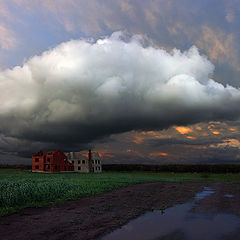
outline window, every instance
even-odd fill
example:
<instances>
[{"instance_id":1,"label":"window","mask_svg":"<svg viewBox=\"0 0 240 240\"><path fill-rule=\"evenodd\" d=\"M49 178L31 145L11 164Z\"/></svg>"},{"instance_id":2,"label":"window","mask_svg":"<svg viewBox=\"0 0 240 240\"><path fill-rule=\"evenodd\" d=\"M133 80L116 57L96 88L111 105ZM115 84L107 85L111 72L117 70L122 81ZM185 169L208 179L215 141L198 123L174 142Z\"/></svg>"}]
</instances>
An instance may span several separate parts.
<instances>
[{"instance_id":1,"label":"window","mask_svg":"<svg viewBox=\"0 0 240 240\"><path fill-rule=\"evenodd\" d=\"M35 158L35 162L39 162L39 158Z\"/></svg>"},{"instance_id":2,"label":"window","mask_svg":"<svg viewBox=\"0 0 240 240\"><path fill-rule=\"evenodd\" d=\"M82 162L78 161L78 165L79 164Z\"/></svg>"},{"instance_id":3,"label":"window","mask_svg":"<svg viewBox=\"0 0 240 240\"><path fill-rule=\"evenodd\" d=\"M47 165L47 168L50 169L50 165Z\"/></svg>"},{"instance_id":4,"label":"window","mask_svg":"<svg viewBox=\"0 0 240 240\"><path fill-rule=\"evenodd\" d=\"M98 160L98 164L100 164L100 160Z\"/></svg>"},{"instance_id":5,"label":"window","mask_svg":"<svg viewBox=\"0 0 240 240\"><path fill-rule=\"evenodd\" d=\"M97 162L99 161L95 160L95 164L99 163Z\"/></svg>"},{"instance_id":6,"label":"window","mask_svg":"<svg viewBox=\"0 0 240 240\"><path fill-rule=\"evenodd\" d=\"M78 170L81 170L81 167L78 167Z\"/></svg>"},{"instance_id":7,"label":"window","mask_svg":"<svg viewBox=\"0 0 240 240\"><path fill-rule=\"evenodd\" d=\"M39 169L39 166L37 165L36 164L35 169Z\"/></svg>"},{"instance_id":8,"label":"window","mask_svg":"<svg viewBox=\"0 0 240 240\"><path fill-rule=\"evenodd\" d=\"M57 170L57 166L55 166L55 170Z\"/></svg>"},{"instance_id":9,"label":"window","mask_svg":"<svg viewBox=\"0 0 240 240\"><path fill-rule=\"evenodd\" d=\"M47 161L50 162L50 158L47 158Z\"/></svg>"},{"instance_id":10,"label":"window","mask_svg":"<svg viewBox=\"0 0 240 240\"><path fill-rule=\"evenodd\" d=\"M94 160L92 160L93 165L94 164Z\"/></svg>"},{"instance_id":11,"label":"window","mask_svg":"<svg viewBox=\"0 0 240 240\"><path fill-rule=\"evenodd\" d=\"M98 167L99 172L100 171L100 167Z\"/></svg>"},{"instance_id":12,"label":"window","mask_svg":"<svg viewBox=\"0 0 240 240\"><path fill-rule=\"evenodd\" d=\"M82 164L85 164L85 160L82 160Z\"/></svg>"},{"instance_id":13,"label":"window","mask_svg":"<svg viewBox=\"0 0 240 240\"><path fill-rule=\"evenodd\" d=\"M96 172L98 169L96 166L95 168Z\"/></svg>"},{"instance_id":14,"label":"window","mask_svg":"<svg viewBox=\"0 0 240 240\"><path fill-rule=\"evenodd\" d=\"M74 161L72 161L72 164L74 164Z\"/></svg>"},{"instance_id":15,"label":"window","mask_svg":"<svg viewBox=\"0 0 240 240\"><path fill-rule=\"evenodd\" d=\"M64 170L66 171L66 166L64 166Z\"/></svg>"}]
</instances>

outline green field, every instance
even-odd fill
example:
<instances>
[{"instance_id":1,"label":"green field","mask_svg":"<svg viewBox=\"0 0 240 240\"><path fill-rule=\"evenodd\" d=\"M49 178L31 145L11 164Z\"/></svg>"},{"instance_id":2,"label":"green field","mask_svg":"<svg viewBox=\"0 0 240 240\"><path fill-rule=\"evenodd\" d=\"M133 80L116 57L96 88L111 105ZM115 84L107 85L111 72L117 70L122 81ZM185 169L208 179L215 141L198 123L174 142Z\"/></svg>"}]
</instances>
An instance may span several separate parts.
<instances>
[{"instance_id":1,"label":"green field","mask_svg":"<svg viewBox=\"0 0 240 240\"><path fill-rule=\"evenodd\" d=\"M52 174L46 173L32 173L31 171L11 169L0 169L0 214L1 216L15 212L23 208L30 207L37 207L59 203L64 201L81 197L95 195L100 193L132 184L147 182L167 181L170 182L198 181L217 181L240 182L240 174L222 174L200 173L149 173L144 172L128 173L110 172L99 174L62 173L56 173Z\"/></svg>"}]
</instances>

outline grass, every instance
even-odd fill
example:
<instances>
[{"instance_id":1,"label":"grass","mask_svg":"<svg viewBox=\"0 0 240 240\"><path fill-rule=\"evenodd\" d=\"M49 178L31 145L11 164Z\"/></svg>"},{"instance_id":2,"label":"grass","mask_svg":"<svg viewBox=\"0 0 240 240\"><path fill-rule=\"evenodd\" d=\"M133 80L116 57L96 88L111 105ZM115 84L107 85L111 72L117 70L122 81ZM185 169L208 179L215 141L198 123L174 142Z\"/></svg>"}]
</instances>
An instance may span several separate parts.
<instances>
[{"instance_id":1,"label":"grass","mask_svg":"<svg viewBox=\"0 0 240 240\"><path fill-rule=\"evenodd\" d=\"M240 174L225 174L197 173L156 173L142 172L130 173L110 172L99 174L62 173L46 174L48 173L32 173L31 171L27 171L12 169L0 169L0 215L3 216L27 207L40 207L46 205L51 205L64 202L65 200L76 199L80 197L96 195L110 190L115 189L129 185L138 183L163 181L172 182L199 181L204 181L209 182L213 181L236 182L240 182Z\"/></svg>"}]
</instances>

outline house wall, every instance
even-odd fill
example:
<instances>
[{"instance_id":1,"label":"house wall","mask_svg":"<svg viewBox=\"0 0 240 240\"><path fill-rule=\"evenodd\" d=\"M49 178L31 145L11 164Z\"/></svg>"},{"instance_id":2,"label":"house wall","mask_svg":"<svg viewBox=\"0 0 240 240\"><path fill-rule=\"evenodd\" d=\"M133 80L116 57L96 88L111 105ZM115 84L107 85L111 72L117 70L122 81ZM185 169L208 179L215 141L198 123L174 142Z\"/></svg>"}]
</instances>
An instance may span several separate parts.
<instances>
[{"instance_id":1,"label":"house wall","mask_svg":"<svg viewBox=\"0 0 240 240\"><path fill-rule=\"evenodd\" d=\"M66 155L60 150L53 150L55 151L46 152L40 151L36 153L36 154L32 156L32 171L35 172L55 172L70 171L74 171L74 166L68 160Z\"/></svg>"},{"instance_id":2,"label":"house wall","mask_svg":"<svg viewBox=\"0 0 240 240\"><path fill-rule=\"evenodd\" d=\"M43 151L40 151L38 152L34 155L32 157L32 171L38 171L42 172L44 171L44 167L45 155Z\"/></svg>"},{"instance_id":3,"label":"house wall","mask_svg":"<svg viewBox=\"0 0 240 240\"><path fill-rule=\"evenodd\" d=\"M36 153L36 154L32 156L32 171L35 172L55 172L74 171L78 172L87 173L91 172L98 173L102 172L102 164L101 159L98 153L89 151L89 153L79 152L72 152L64 154L61 150L52 150L54 151L46 152L40 151ZM90 156L91 160L89 162L89 158Z\"/></svg>"},{"instance_id":4,"label":"house wall","mask_svg":"<svg viewBox=\"0 0 240 240\"><path fill-rule=\"evenodd\" d=\"M77 172L89 173L88 160L84 159L71 159L70 161L74 166L74 171Z\"/></svg>"},{"instance_id":5,"label":"house wall","mask_svg":"<svg viewBox=\"0 0 240 240\"><path fill-rule=\"evenodd\" d=\"M92 168L93 172L98 173L102 172L102 164L101 159L98 153L92 153Z\"/></svg>"},{"instance_id":6,"label":"house wall","mask_svg":"<svg viewBox=\"0 0 240 240\"><path fill-rule=\"evenodd\" d=\"M68 156L69 160L74 166L74 171L84 173L89 173L91 172L98 173L102 172L102 164L101 159L98 153L93 152L91 153L91 157L92 159L90 164L89 165L89 160L88 158L89 156L90 155L85 152L71 152L65 154Z\"/></svg>"}]
</instances>

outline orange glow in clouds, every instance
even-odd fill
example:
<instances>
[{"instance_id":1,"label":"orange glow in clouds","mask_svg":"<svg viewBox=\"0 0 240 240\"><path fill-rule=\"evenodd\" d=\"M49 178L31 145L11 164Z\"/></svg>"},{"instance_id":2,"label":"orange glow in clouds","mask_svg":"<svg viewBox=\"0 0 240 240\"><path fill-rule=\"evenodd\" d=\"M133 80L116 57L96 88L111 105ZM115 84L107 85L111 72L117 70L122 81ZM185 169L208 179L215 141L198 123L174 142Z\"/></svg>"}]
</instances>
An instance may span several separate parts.
<instances>
[{"instance_id":1,"label":"orange glow in clouds","mask_svg":"<svg viewBox=\"0 0 240 240\"><path fill-rule=\"evenodd\" d=\"M103 150L98 150L98 152L101 158L104 158L104 156L110 158L116 157L115 156L111 151L102 149Z\"/></svg>"},{"instance_id":2,"label":"orange glow in clouds","mask_svg":"<svg viewBox=\"0 0 240 240\"><path fill-rule=\"evenodd\" d=\"M126 152L131 153L138 154L138 151L131 149L126 149Z\"/></svg>"},{"instance_id":3,"label":"orange glow in clouds","mask_svg":"<svg viewBox=\"0 0 240 240\"><path fill-rule=\"evenodd\" d=\"M148 136L156 138L169 137L169 136L159 132L160 131L142 131L141 134L145 136Z\"/></svg>"},{"instance_id":4,"label":"orange glow in clouds","mask_svg":"<svg viewBox=\"0 0 240 240\"><path fill-rule=\"evenodd\" d=\"M196 139L196 137L188 136L185 138L192 139Z\"/></svg>"},{"instance_id":5,"label":"orange glow in clouds","mask_svg":"<svg viewBox=\"0 0 240 240\"><path fill-rule=\"evenodd\" d=\"M218 131L212 131L213 134L218 135L221 133Z\"/></svg>"},{"instance_id":6,"label":"orange glow in clouds","mask_svg":"<svg viewBox=\"0 0 240 240\"><path fill-rule=\"evenodd\" d=\"M137 135L133 141L134 143L139 144L143 142L143 138L138 136Z\"/></svg>"},{"instance_id":7,"label":"orange glow in clouds","mask_svg":"<svg viewBox=\"0 0 240 240\"><path fill-rule=\"evenodd\" d=\"M169 155L167 153L159 152L153 152L155 153L150 153L149 156L154 157L165 157Z\"/></svg>"},{"instance_id":8,"label":"orange glow in clouds","mask_svg":"<svg viewBox=\"0 0 240 240\"><path fill-rule=\"evenodd\" d=\"M234 133L237 133L237 129L235 128L229 128L230 131Z\"/></svg>"},{"instance_id":9,"label":"orange glow in clouds","mask_svg":"<svg viewBox=\"0 0 240 240\"><path fill-rule=\"evenodd\" d=\"M203 129L199 126L197 126L196 129L200 131Z\"/></svg>"},{"instance_id":10,"label":"orange glow in clouds","mask_svg":"<svg viewBox=\"0 0 240 240\"><path fill-rule=\"evenodd\" d=\"M229 146L233 147L238 148L240 149L240 141L237 139L225 139L223 143L215 144L215 145L213 144L209 146L212 147L222 147Z\"/></svg>"},{"instance_id":11,"label":"orange glow in clouds","mask_svg":"<svg viewBox=\"0 0 240 240\"><path fill-rule=\"evenodd\" d=\"M183 134L187 134L193 131L192 130L191 128L179 126L180 127L174 127L179 133Z\"/></svg>"}]
</instances>

